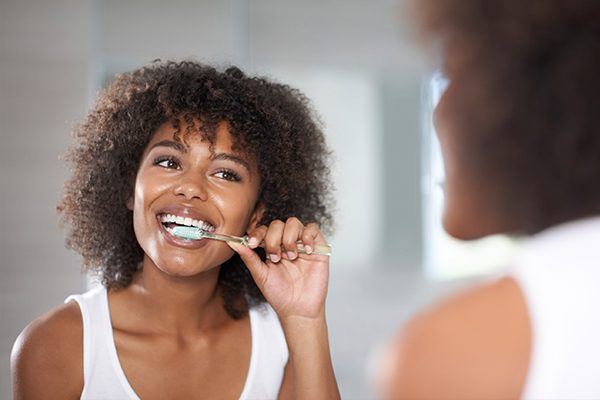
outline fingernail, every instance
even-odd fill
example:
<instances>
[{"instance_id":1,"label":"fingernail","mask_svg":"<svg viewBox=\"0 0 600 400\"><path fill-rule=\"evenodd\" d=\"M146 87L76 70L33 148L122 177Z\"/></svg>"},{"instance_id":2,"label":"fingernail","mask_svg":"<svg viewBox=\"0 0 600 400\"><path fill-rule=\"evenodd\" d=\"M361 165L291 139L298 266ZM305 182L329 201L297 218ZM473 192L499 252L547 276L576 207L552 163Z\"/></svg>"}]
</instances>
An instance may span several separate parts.
<instances>
[{"instance_id":1,"label":"fingernail","mask_svg":"<svg viewBox=\"0 0 600 400\"><path fill-rule=\"evenodd\" d=\"M288 251L287 254L288 258L291 260L292 260L296 258L296 253L292 251Z\"/></svg>"},{"instance_id":2,"label":"fingernail","mask_svg":"<svg viewBox=\"0 0 600 400\"><path fill-rule=\"evenodd\" d=\"M277 263L280 259L280 257L276 254L269 254L269 260L274 263Z\"/></svg>"},{"instance_id":3,"label":"fingernail","mask_svg":"<svg viewBox=\"0 0 600 400\"><path fill-rule=\"evenodd\" d=\"M311 246L307 245L306 247L305 245L305 250L307 254L311 254L313 252L313 248Z\"/></svg>"},{"instance_id":4,"label":"fingernail","mask_svg":"<svg viewBox=\"0 0 600 400\"><path fill-rule=\"evenodd\" d=\"M253 237L251 237L248 242L250 246L254 248L255 247L258 245L258 241L257 238Z\"/></svg>"}]
</instances>

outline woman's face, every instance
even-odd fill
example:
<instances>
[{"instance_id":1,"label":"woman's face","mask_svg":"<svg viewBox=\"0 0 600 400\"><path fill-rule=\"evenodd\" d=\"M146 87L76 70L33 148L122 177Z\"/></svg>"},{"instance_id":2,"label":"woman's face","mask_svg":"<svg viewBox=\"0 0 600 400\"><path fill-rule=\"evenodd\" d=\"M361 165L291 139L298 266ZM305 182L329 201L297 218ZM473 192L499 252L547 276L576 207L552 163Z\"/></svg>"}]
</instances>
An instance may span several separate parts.
<instances>
[{"instance_id":1,"label":"woman's face","mask_svg":"<svg viewBox=\"0 0 600 400\"><path fill-rule=\"evenodd\" d=\"M445 180L444 184L445 200L443 222L444 228L451 236L465 240L475 239L502 231L498 210L494 208L495 200L489 183L483 178L483 174L474 167L473 156L474 147L472 143L473 139L468 137L459 127L457 122L459 118L456 114L465 111L455 108L460 82L450 80L434 111L434 120L437 134L440 142L445 171ZM461 116L460 121L467 120Z\"/></svg>"},{"instance_id":2,"label":"woman's face","mask_svg":"<svg viewBox=\"0 0 600 400\"><path fill-rule=\"evenodd\" d=\"M150 261L163 272L176 276L191 276L220 265L232 256L233 252L226 243L207 239L192 241L175 237L168 230L173 216L183 218L183 224L191 224L220 233L242 235L253 225L259 221L262 213L262 207L257 205L259 193L260 179L255 162L247 156L232 150L232 139L226 123L219 124L213 146L207 141L203 141L195 131L190 134L186 144L174 140L175 129L169 121L158 128L144 150L136 178L133 196L128 203L128 207L133 210L134 228L137 240L145 253L144 264Z\"/></svg>"}]
</instances>

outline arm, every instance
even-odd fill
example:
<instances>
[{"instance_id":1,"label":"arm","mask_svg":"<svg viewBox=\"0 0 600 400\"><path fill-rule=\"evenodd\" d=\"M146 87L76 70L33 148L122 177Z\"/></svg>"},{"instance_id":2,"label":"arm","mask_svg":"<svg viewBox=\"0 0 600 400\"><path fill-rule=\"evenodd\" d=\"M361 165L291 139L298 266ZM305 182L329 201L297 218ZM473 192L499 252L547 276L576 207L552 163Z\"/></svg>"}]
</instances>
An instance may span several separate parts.
<instances>
[{"instance_id":1,"label":"arm","mask_svg":"<svg viewBox=\"0 0 600 400\"><path fill-rule=\"evenodd\" d=\"M326 322L324 316L320 320L309 320L301 319L284 321L283 325L290 354L290 358L286 369L292 390L286 395L282 392L279 399L339 399L340 397L331 361Z\"/></svg>"},{"instance_id":2,"label":"arm","mask_svg":"<svg viewBox=\"0 0 600 400\"><path fill-rule=\"evenodd\" d=\"M296 240L301 240L305 246L313 247L326 242L317 225L312 223L305 227L297 218L290 218L285 223L281 221L273 221L268 228L264 226L258 228L251 232L251 247L255 248L264 240L264 246L270 260L264 263L252 249L233 243L228 243L240 256L248 267L255 281L267 300L278 314L285 334L290 356L279 398L286 398L315 400L321 399L332 400L340 398L331 360L325 313L325 300L327 292L329 272L329 257L310 254L300 254L296 252Z\"/></svg>"},{"instance_id":3,"label":"arm","mask_svg":"<svg viewBox=\"0 0 600 400\"><path fill-rule=\"evenodd\" d=\"M68 303L38 318L28 325L18 337L13 347L11 355L11 372L13 391L14 400L29 399L79 399L83 386L83 332L81 316L78 307L75 303Z\"/></svg>"}]
</instances>

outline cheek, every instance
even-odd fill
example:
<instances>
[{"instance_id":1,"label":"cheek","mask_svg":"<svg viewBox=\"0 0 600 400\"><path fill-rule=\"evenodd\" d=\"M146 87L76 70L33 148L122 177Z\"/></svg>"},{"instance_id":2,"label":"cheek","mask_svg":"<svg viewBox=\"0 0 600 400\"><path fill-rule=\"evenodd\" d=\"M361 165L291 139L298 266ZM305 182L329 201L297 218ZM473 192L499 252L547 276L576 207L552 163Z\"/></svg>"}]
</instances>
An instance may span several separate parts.
<instances>
[{"instance_id":1,"label":"cheek","mask_svg":"<svg viewBox=\"0 0 600 400\"><path fill-rule=\"evenodd\" d=\"M136 178L134 191L136 208L143 207L156 198L168 188L169 182L164 179L160 179L150 172L148 171L141 171Z\"/></svg>"},{"instance_id":2,"label":"cheek","mask_svg":"<svg viewBox=\"0 0 600 400\"><path fill-rule=\"evenodd\" d=\"M245 191L226 193L218 193L213 196L213 202L221 212L229 229L236 232L235 234L240 235L244 233L250 220L256 205L257 197L257 190L243 190Z\"/></svg>"},{"instance_id":3,"label":"cheek","mask_svg":"<svg viewBox=\"0 0 600 400\"><path fill-rule=\"evenodd\" d=\"M457 159L453 172L447 174L445 189L445 198L443 224L447 232L456 238L465 240L476 239L491 233L490 223L494 220L490 189L487 183L483 182L474 169L468 168Z\"/></svg>"},{"instance_id":4,"label":"cheek","mask_svg":"<svg viewBox=\"0 0 600 400\"><path fill-rule=\"evenodd\" d=\"M461 239L472 239L472 231L481 219L481 188L475 175L476 171L468 166L465 151L468 146L463 140L441 116L438 121L437 128L444 168L444 207L443 224L445 229L451 236Z\"/></svg>"},{"instance_id":5,"label":"cheek","mask_svg":"<svg viewBox=\"0 0 600 400\"><path fill-rule=\"evenodd\" d=\"M469 163L470 149L471 145L470 141L466 138L461 130L459 122L452 115L448 115L444 106L441 103L436 110L436 132L440 147L444 168L446 185L450 190L456 185L462 185L470 178Z\"/></svg>"},{"instance_id":6,"label":"cheek","mask_svg":"<svg viewBox=\"0 0 600 400\"><path fill-rule=\"evenodd\" d=\"M139 242L141 231L143 228L154 223L155 217L154 215L149 215L149 207L153 200L159 197L161 193L167 189L166 183L162 182L154 177L150 174L141 172L136 178L134 190L134 207L133 211L134 227Z\"/></svg>"}]
</instances>

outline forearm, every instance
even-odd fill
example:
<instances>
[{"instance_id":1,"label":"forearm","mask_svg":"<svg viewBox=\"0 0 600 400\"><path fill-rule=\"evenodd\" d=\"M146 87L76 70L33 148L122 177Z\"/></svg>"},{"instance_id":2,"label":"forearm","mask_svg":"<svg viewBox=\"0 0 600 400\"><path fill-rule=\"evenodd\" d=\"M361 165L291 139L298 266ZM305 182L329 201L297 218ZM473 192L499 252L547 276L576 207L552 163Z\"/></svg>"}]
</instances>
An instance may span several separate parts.
<instances>
[{"instance_id":1,"label":"forearm","mask_svg":"<svg viewBox=\"0 0 600 400\"><path fill-rule=\"evenodd\" d=\"M331 360L326 320L324 315L316 319L300 317L291 317L281 321L284 330L289 350L292 375L292 382L294 399L299 400L303 399L312 400L322 399L327 400L339 399L340 397Z\"/></svg>"}]
</instances>

